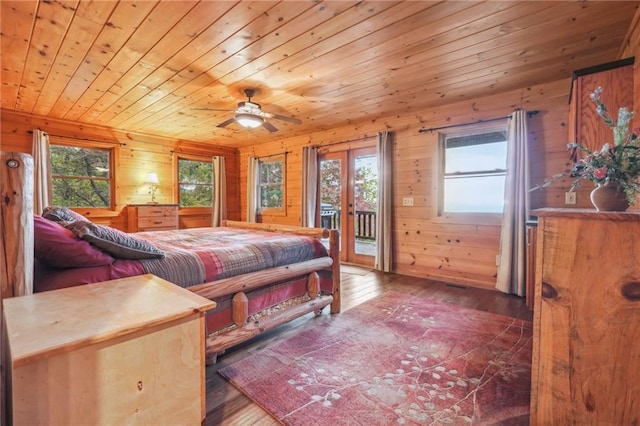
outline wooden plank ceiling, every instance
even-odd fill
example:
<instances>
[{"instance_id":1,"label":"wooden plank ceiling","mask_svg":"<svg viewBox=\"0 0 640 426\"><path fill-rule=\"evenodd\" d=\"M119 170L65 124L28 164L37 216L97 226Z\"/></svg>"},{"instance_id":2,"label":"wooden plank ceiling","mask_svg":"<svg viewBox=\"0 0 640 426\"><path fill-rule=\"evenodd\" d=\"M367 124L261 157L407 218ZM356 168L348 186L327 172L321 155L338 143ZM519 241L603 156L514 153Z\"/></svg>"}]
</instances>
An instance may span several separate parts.
<instances>
[{"instance_id":1,"label":"wooden plank ceiling","mask_svg":"<svg viewBox=\"0 0 640 426\"><path fill-rule=\"evenodd\" d=\"M150 134L235 147L398 115L416 115L436 106L571 77L574 70L618 59L639 2L583 1L415 1L403 2L237 1L169 1L1 0L1 107L5 109ZM272 134L262 127L249 131L234 123L222 129L215 126L232 117L238 102L244 101L247 87L257 90L253 101L261 104L264 111L299 118L302 124L268 120L280 130Z\"/></svg>"}]
</instances>

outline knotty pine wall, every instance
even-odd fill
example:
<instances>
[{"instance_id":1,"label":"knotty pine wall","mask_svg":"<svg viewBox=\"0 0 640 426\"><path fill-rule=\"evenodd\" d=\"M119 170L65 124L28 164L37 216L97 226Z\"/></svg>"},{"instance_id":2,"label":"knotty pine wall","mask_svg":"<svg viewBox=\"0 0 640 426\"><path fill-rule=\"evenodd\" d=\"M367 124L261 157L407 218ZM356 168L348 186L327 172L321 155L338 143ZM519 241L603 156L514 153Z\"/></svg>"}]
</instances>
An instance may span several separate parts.
<instances>
[{"instance_id":1,"label":"knotty pine wall","mask_svg":"<svg viewBox=\"0 0 640 426\"><path fill-rule=\"evenodd\" d=\"M175 163L180 153L207 157L223 155L226 159L228 206L238 205L238 184L239 180L238 153L236 149L222 148L207 144L158 137L149 135L128 133L103 127L80 125L72 122L1 110L1 122L0 147L2 151L32 153L32 130L40 129L50 134L112 142L117 145L119 154L115 161L116 206L114 211L99 209L77 210L95 222L127 231L126 204L143 204L151 200L148 185L143 184L149 172L158 173L160 184L155 197L159 203L177 203ZM205 209L179 209L179 228L211 226L211 214ZM228 219L239 220L238 211L230 210Z\"/></svg>"},{"instance_id":2,"label":"knotty pine wall","mask_svg":"<svg viewBox=\"0 0 640 426\"><path fill-rule=\"evenodd\" d=\"M92 220L126 230L126 218L122 208L129 203L143 203L149 200L143 181L149 171L159 172L161 184L157 199L161 202L175 202L174 185L164 176L173 176L173 151L225 156L227 160L228 215L230 219L246 220L246 173L248 157L287 152L287 213L283 216L262 216L262 222L299 225L301 212L301 152L304 145L328 145L320 151L333 151L374 145L377 131L394 130L393 169L394 271L406 275L432 278L487 288L494 288L500 227L494 224L450 223L436 219L434 202L436 188L433 177L437 151L437 134L418 133L418 129L438 127L506 116L516 108L541 111L529 121L531 148L531 179L532 185L571 166L565 145L568 139L567 125L570 83L568 79L547 84L515 90L487 97L394 117L373 117L369 123L352 125L299 137L258 144L236 151L203 144L129 133L1 110L2 123L0 149L6 151L31 152L31 129L39 128L53 134L123 142L118 161L118 195L116 212L98 212L92 216ZM570 188L571 179L564 179L547 188L532 193L532 207L564 207L564 193ZM207 226L210 222L210 216L181 211L180 227ZM591 189L587 184L578 191L576 207L592 208L588 196ZM404 196L414 196L414 207L403 207L401 201ZM637 83L640 69L636 63L635 79ZM637 40L632 43L637 49Z\"/></svg>"},{"instance_id":3,"label":"knotty pine wall","mask_svg":"<svg viewBox=\"0 0 640 426\"><path fill-rule=\"evenodd\" d=\"M379 130L392 130L395 134L393 145L393 236L395 243L393 266L395 272L412 276L426 277L493 289L495 284L496 267L500 230L500 225L468 223L450 223L435 217L436 187L434 177L438 137L437 133L417 133L422 128L431 128L507 116L516 108L541 111L529 120L531 155L532 183L542 182L545 177L564 170L571 165L566 148L568 133L567 126L570 79L548 84L516 90L485 98L467 101L397 117L375 118L363 125L346 125L339 129L268 143L263 143L240 149L240 203L242 220L246 218L246 174L248 158L282 152L289 152L287 157L286 216L262 216L262 222L299 225L301 214L301 164L302 146L321 146L331 144L325 150L351 149L375 145L375 136ZM570 181L562 181L551 187L532 194L533 207L564 207L564 193L570 186ZM576 207L589 207L587 187L578 193ZM402 197L414 197L414 207L402 207ZM373 138L340 144L335 143L372 137Z\"/></svg>"},{"instance_id":4,"label":"knotty pine wall","mask_svg":"<svg viewBox=\"0 0 640 426\"><path fill-rule=\"evenodd\" d=\"M637 129L640 125L639 116L640 118L640 9L637 9L632 22L631 26L628 31L628 38L622 46L620 55L618 56L620 59L632 57L636 57L633 67L633 103L632 110L635 111L635 119L634 117L632 128ZM629 211L640 211L640 194L636 198L637 201L635 205L629 207Z\"/></svg>"},{"instance_id":5,"label":"knotty pine wall","mask_svg":"<svg viewBox=\"0 0 640 426\"><path fill-rule=\"evenodd\" d=\"M640 9L637 9L628 32L628 37L621 49L621 54L617 57L622 58L636 57L634 64L634 110L640 115ZM638 127L638 122L636 118L636 127Z\"/></svg>"},{"instance_id":6,"label":"knotty pine wall","mask_svg":"<svg viewBox=\"0 0 640 426\"><path fill-rule=\"evenodd\" d=\"M445 222L435 216L436 185L434 181L438 137L436 133L417 133L420 128L432 128L505 116L517 108L540 111L529 120L531 184L542 183L546 177L568 170L572 165L567 152L570 79L514 90L489 97L467 101L397 117L375 118L366 124L348 125L338 129L240 149L240 187L241 217L246 218L246 171L248 156L261 156L279 152L287 152L287 216L263 216L261 221L296 225L300 223L301 207L301 152L303 146L320 146L321 152L358 148L375 144L375 135L382 130L394 130L393 157L394 226L393 235L395 246L393 256L394 271L401 274L438 279L458 283L493 289L497 268L495 263L499 242L500 226L487 224ZM588 198L592 187L587 181L577 191L577 202L575 206L564 205L564 195L571 187L572 178L563 178L549 187L531 193L531 208L560 207L593 208ZM635 28L628 47L620 57L635 56L640 50L640 27ZM640 64L636 62L634 70L634 110L640 109ZM400 201L407 196L414 196L414 207L404 207Z\"/></svg>"}]
</instances>

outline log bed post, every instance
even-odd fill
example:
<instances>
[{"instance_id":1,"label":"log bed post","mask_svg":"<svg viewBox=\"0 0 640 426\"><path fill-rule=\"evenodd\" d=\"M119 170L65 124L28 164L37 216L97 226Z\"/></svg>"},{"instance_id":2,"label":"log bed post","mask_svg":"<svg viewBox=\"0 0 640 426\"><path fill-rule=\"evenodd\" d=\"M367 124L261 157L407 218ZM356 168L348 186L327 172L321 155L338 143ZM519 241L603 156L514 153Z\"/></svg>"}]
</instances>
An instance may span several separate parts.
<instances>
[{"instance_id":1,"label":"log bed post","mask_svg":"<svg viewBox=\"0 0 640 426\"><path fill-rule=\"evenodd\" d=\"M1 216L0 221L0 255L2 272L1 291L2 298L31 294L33 290L33 191L34 186L33 179L34 167L32 158L29 154L19 153L7 153L3 152L0 156L0 183L2 190Z\"/></svg>"},{"instance_id":2,"label":"log bed post","mask_svg":"<svg viewBox=\"0 0 640 426\"><path fill-rule=\"evenodd\" d=\"M0 157L0 186L1 192L0 215L0 275L1 299L33 293L33 206L34 170L33 159L29 154L19 153L1 152ZM9 389L6 379L5 337L2 304L0 299L0 328L2 335L0 350L0 424L7 424L7 406L8 402L6 389Z\"/></svg>"},{"instance_id":3,"label":"log bed post","mask_svg":"<svg viewBox=\"0 0 640 426\"><path fill-rule=\"evenodd\" d=\"M248 298L244 292L238 292L233 296L232 301L232 317L234 322L237 327L243 327L246 323L248 319Z\"/></svg>"},{"instance_id":4,"label":"log bed post","mask_svg":"<svg viewBox=\"0 0 640 426\"><path fill-rule=\"evenodd\" d=\"M320 292L319 277L318 273L314 271L308 274L307 279L307 293L310 299L314 299L318 296Z\"/></svg>"},{"instance_id":5,"label":"log bed post","mask_svg":"<svg viewBox=\"0 0 640 426\"><path fill-rule=\"evenodd\" d=\"M341 278L340 273L339 232L338 230L329 230L329 256L333 259L332 270L333 283L332 287L333 302L331 303L330 312L333 314L341 312L341 297L340 293L341 287L340 282Z\"/></svg>"}]
</instances>

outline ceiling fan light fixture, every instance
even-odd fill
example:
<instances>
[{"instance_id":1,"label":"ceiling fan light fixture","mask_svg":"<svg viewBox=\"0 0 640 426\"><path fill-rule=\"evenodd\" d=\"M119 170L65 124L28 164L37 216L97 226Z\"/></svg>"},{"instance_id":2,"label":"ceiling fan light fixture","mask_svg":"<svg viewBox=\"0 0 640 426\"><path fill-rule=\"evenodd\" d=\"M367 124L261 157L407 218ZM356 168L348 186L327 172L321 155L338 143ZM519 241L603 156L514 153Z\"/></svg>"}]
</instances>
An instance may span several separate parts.
<instances>
[{"instance_id":1,"label":"ceiling fan light fixture","mask_svg":"<svg viewBox=\"0 0 640 426\"><path fill-rule=\"evenodd\" d=\"M247 113L237 113L235 117L237 122L242 126L246 128L255 128L263 124L264 118L258 115Z\"/></svg>"}]
</instances>

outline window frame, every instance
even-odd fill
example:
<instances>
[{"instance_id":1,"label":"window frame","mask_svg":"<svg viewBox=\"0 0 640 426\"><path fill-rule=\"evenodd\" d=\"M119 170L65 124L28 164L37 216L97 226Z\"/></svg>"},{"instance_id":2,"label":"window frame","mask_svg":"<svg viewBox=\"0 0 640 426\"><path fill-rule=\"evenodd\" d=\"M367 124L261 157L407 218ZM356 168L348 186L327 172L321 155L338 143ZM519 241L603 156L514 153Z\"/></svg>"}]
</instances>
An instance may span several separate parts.
<instances>
[{"instance_id":1,"label":"window frame","mask_svg":"<svg viewBox=\"0 0 640 426\"><path fill-rule=\"evenodd\" d=\"M118 199L116 190L118 182L117 183L116 171L118 168L116 163L119 157L119 145L106 142L78 139L73 139L62 136L55 136L49 135L49 155L50 157L51 146L64 146L85 149L95 149L108 151L109 155L109 165L110 205L103 207L68 207L72 210L82 212L82 214L88 216L93 215L97 216L108 215L116 210L116 206L120 204ZM51 184L53 193L53 165L51 162Z\"/></svg>"},{"instance_id":2,"label":"window frame","mask_svg":"<svg viewBox=\"0 0 640 426\"><path fill-rule=\"evenodd\" d=\"M258 158L258 168L257 172L258 176L256 185L257 209L259 215L265 215L286 216L287 212L286 208L287 206L286 196L287 176L287 157L286 153L266 157ZM262 207L261 204L262 196L261 198L263 185L261 179L261 167L263 163L276 163L281 161L282 165L282 207Z\"/></svg>"},{"instance_id":3,"label":"window frame","mask_svg":"<svg viewBox=\"0 0 640 426\"><path fill-rule=\"evenodd\" d=\"M176 182L174 195L179 211L188 214L211 214L215 201L214 196L215 198L215 170L213 170L213 161L212 157L202 156L191 154L180 153L180 154L176 156L175 165L175 182ZM180 192L179 169L179 163L181 159L189 161L196 161L210 163L212 167L212 205L208 207L199 206L197 207L184 207L180 205Z\"/></svg>"},{"instance_id":4,"label":"window frame","mask_svg":"<svg viewBox=\"0 0 640 426\"><path fill-rule=\"evenodd\" d=\"M438 133L436 163L434 180L436 183L436 201L434 204L434 217L436 222L467 224L498 225L502 223L503 212L496 213L482 212L448 212L444 211L444 185L446 165L446 142L447 138L468 136L470 135L506 131L508 126L508 118L503 121L488 123L478 123L462 127L456 127L451 130ZM507 169L505 165L505 180L506 178Z\"/></svg>"}]
</instances>

